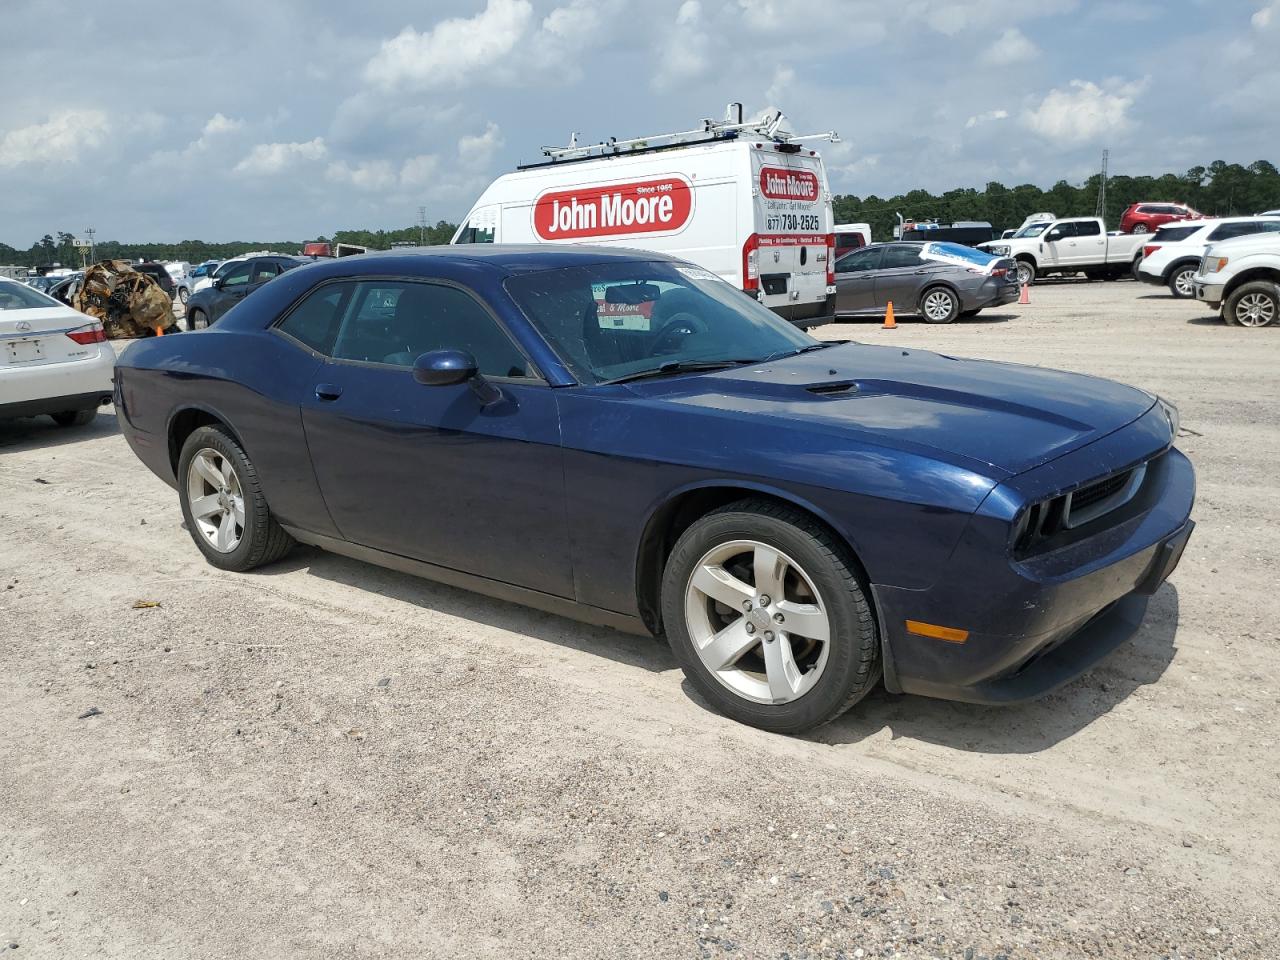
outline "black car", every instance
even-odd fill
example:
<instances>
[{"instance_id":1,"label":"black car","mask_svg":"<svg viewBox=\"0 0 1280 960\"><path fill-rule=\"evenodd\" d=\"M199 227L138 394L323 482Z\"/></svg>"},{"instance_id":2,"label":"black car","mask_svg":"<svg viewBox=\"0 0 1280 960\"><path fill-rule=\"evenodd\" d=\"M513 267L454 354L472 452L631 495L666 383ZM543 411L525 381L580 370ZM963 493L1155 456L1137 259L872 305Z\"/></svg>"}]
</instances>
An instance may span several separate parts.
<instances>
[{"instance_id":1,"label":"black car","mask_svg":"<svg viewBox=\"0 0 1280 960\"><path fill-rule=\"evenodd\" d=\"M175 286L171 276L162 264L151 262L132 264L133 269L152 278L171 299L175 296Z\"/></svg>"},{"instance_id":2,"label":"black car","mask_svg":"<svg viewBox=\"0 0 1280 960\"><path fill-rule=\"evenodd\" d=\"M898 314L917 314L930 323L949 323L959 317L972 317L984 308L1010 303L1018 298L1019 292L1014 261L966 246L945 242L895 242L868 246L840 258L835 264L837 317L850 319L862 316L883 316L891 302Z\"/></svg>"},{"instance_id":3,"label":"black car","mask_svg":"<svg viewBox=\"0 0 1280 960\"><path fill-rule=\"evenodd\" d=\"M186 305L186 330L202 329L214 323L235 305L264 284L278 275L310 261L295 257L279 255L266 255L247 259L231 268L209 286L191 295Z\"/></svg>"}]
</instances>

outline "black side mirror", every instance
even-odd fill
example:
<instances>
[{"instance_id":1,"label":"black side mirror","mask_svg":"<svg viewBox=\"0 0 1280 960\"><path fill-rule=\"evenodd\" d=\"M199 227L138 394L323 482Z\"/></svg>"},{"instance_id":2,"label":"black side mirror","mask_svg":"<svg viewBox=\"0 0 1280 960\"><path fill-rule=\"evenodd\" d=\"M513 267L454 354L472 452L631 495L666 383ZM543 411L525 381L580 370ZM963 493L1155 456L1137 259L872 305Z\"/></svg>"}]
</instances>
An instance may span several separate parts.
<instances>
[{"instance_id":1,"label":"black side mirror","mask_svg":"<svg viewBox=\"0 0 1280 960\"><path fill-rule=\"evenodd\" d=\"M213 280L211 286L216 289L222 289L224 286L224 278L218 278Z\"/></svg>"},{"instance_id":2,"label":"black side mirror","mask_svg":"<svg viewBox=\"0 0 1280 960\"><path fill-rule=\"evenodd\" d=\"M466 382L477 377L478 373L477 363L473 355L466 351L451 349L441 349L425 353L418 357L413 366L413 375L416 382L428 386L448 386Z\"/></svg>"},{"instance_id":3,"label":"black side mirror","mask_svg":"<svg viewBox=\"0 0 1280 960\"><path fill-rule=\"evenodd\" d=\"M1063 234L1056 230L1050 232L1047 238L1048 242L1054 242L1062 239Z\"/></svg>"}]
</instances>

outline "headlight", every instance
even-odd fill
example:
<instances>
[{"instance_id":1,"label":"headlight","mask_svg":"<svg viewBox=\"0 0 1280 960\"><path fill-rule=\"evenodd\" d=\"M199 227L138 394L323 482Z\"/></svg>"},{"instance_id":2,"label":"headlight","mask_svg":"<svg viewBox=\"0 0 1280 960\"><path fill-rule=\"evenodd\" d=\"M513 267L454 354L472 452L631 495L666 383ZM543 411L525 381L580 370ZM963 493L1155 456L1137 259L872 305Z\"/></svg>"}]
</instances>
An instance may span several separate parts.
<instances>
[{"instance_id":1,"label":"headlight","mask_svg":"<svg viewBox=\"0 0 1280 960\"><path fill-rule=\"evenodd\" d=\"M1210 257L1205 259L1202 269L1204 275L1212 274L1221 272L1227 265L1229 261L1227 257Z\"/></svg>"},{"instance_id":2,"label":"headlight","mask_svg":"<svg viewBox=\"0 0 1280 960\"><path fill-rule=\"evenodd\" d=\"M1157 397L1157 401L1161 407L1167 418L1170 426L1172 438L1176 439L1180 428L1180 417L1179 412L1175 405L1161 398Z\"/></svg>"}]
</instances>

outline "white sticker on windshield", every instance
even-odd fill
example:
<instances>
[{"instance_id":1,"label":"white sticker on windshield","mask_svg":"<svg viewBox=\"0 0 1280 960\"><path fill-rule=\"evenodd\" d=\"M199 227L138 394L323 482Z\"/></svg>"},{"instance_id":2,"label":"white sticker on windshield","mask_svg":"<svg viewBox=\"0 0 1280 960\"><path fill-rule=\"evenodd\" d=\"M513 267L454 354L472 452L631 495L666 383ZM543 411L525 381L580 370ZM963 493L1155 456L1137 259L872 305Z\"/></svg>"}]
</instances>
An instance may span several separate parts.
<instances>
[{"instance_id":1,"label":"white sticker on windshield","mask_svg":"<svg viewBox=\"0 0 1280 960\"><path fill-rule=\"evenodd\" d=\"M678 266L676 270L681 274L692 280L699 281L720 281L718 276L702 268Z\"/></svg>"}]
</instances>

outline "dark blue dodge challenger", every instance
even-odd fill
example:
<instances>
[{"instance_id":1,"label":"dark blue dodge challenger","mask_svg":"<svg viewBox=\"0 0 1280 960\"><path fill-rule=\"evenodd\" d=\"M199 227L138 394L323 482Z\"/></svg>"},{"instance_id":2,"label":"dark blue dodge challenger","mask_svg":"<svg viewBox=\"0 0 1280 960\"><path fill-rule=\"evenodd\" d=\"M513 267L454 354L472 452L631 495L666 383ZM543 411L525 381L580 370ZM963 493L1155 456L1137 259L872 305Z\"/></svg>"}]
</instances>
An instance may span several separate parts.
<instances>
[{"instance_id":1,"label":"dark blue dodge challenger","mask_svg":"<svg viewBox=\"0 0 1280 960\"><path fill-rule=\"evenodd\" d=\"M359 256L300 267L277 278L206 331L138 341L117 365L116 404L125 437L149 468L177 489L188 530L211 564L241 572L278 559L297 541L598 624L666 635L692 684L725 714L768 730L796 733L833 719L881 680L891 690L997 705L1037 696L1079 674L1134 634L1150 596L1172 572L1192 531L1193 470L1174 444L1178 418L1173 406L1137 389L1084 376L883 346L819 343L703 269L653 254L586 248L474 246Z\"/></svg>"}]
</instances>

